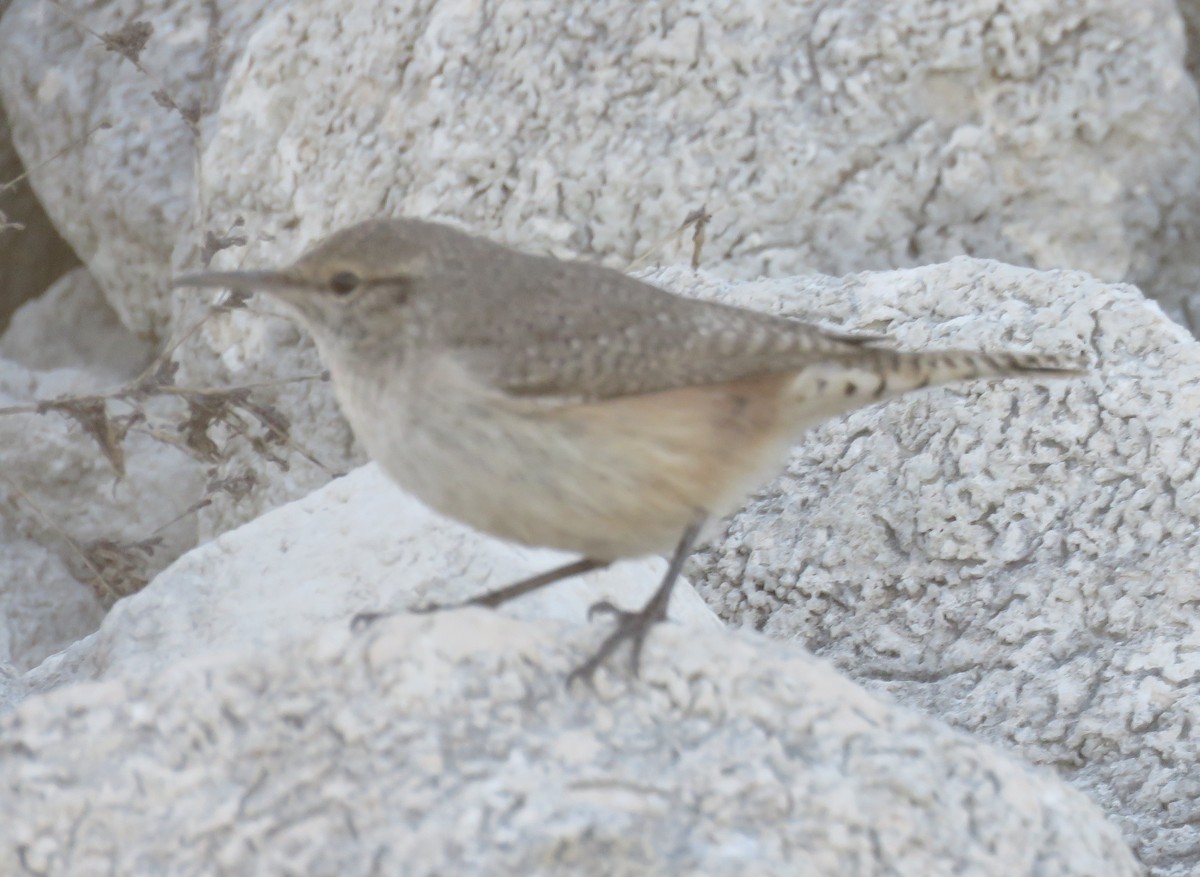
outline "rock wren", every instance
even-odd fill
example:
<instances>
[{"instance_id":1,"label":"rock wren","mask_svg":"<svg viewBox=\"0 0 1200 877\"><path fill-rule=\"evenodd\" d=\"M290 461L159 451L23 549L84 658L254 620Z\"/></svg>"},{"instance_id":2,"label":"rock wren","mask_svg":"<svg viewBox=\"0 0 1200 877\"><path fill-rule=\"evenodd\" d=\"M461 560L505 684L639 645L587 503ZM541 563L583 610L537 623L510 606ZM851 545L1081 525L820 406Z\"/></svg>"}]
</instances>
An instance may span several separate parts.
<instances>
[{"instance_id":1,"label":"rock wren","mask_svg":"<svg viewBox=\"0 0 1200 877\"><path fill-rule=\"evenodd\" d=\"M782 468L788 447L803 431L833 416L909 391L957 380L1017 375L1064 376L1079 373L1052 356L958 351L901 353L878 346L881 336L844 333L768 314L676 295L604 267L527 255L436 223L398 219L367 221L328 236L290 266L278 270L204 273L179 278L174 285L262 290L275 298L310 332L330 373L340 406L361 443L390 476L432 508L488 533L527 545L551 547L580 555L580 560L470 601L491 607L552 582L626 558L673 551L668 572L652 598L636 613L597 604L618 618L615 630L571 678L588 678L622 641L629 640L635 674L647 631L664 618L672 586L705 521L732 512L745 494Z\"/></svg>"}]
</instances>

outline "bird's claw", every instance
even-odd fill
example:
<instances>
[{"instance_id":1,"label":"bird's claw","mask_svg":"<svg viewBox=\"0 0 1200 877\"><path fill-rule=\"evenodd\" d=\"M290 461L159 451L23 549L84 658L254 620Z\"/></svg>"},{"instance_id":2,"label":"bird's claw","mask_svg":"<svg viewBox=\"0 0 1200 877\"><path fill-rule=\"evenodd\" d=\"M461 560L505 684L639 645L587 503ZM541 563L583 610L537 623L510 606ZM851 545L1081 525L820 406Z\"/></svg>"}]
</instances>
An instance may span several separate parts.
<instances>
[{"instance_id":1,"label":"bird's claw","mask_svg":"<svg viewBox=\"0 0 1200 877\"><path fill-rule=\"evenodd\" d=\"M361 612L356 614L351 618L350 625L350 629L352 633L360 633L365 630L376 622L391 613L381 612Z\"/></svg>"},{"instance_id":2,"label":"bird's claw","mask_svg":"<svg viewBox=\"0 0 1200 877\"><path fill-rule=\"evenodd\" d=\"M468 603L461 604L448 604L424 603L409 607L399 611L359 612L353 616L350 623L351 631L355 633L360 633L383 618L390 617L404 612L417 615L425 615L472 604Z\"/></svg>"},{"instance_id":3,"label":"bird's claw","mask_svg":"<svg viewBox=\"0 0 1200 877\"><path fill-rule=\"evenodd\" d=\"M636 612L621 610L609 601L601 601L589 608L589 621L595 614L613 614L616 619L616 626L592 656L569 674L566 683L569 688L577 680L592 686L595 672L615 651L625 640L630 642L630 667L633 678L638 677L641 654L646 638L653 627L665 619L665 615L659 607L653 603Z\"/></svg>"},{"instance_id":4,"label":"bird's claw","mask_svg":"<svg viewBox=\"0 0 1200 877\"><path fill-rule=\"evenodd\" d=\"M444 605L431 603L425 603L413 606L406 610L412 614L421 615L426 615L436 613L452 607Z\"/></svg>"},{"instance_id":5,"label":"bird's claw","mask_svg":"<svg viewBox=\"0 0 1200 877\"><path fill-rule=\"evenodd\" d=\"M589 622L594 621L597 615L610 615L619 618L626 613L609 600L603 600L593 603L589 608L587 614L587 618Z\"/></svg>"}]
</instances>

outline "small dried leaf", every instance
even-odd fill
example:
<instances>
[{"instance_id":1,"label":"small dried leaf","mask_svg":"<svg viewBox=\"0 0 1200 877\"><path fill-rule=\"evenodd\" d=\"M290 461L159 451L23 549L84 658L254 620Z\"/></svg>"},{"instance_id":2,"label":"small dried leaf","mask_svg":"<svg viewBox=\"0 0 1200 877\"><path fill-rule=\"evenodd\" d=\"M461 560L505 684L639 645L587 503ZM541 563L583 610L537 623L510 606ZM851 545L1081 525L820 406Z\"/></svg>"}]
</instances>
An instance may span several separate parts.
<instances>
[{"instance_id":1,"label":"small dried leaf","mask_svg":"<svg viewBox=\"0 0 1200 877\"><path fill-rule=\"evenodd\" d=\"M223 299L213 305L213 311L222 312L244 309L252 294L244 290L230 290Z\"/></svg>"},{"instance_id":2,"label":"small dried leaf","mask_svg":"<svg viewBox=\"0 0 1200 877\"><path fill-rule=\"evenodd\" d=\"M238 388L230 393L231 404L253 416L265 431L265 436L244 434L252 448L267 461L277 466L283 471L289 471L290 465L286 459L278 454L272 446L290 445L290 420L280 411L272 405L253 401L247 388Z\"/></svg>"},{"instance_id":3,"label":"small dried leaf","mask_svg":"<svg viewBox=\"0 0 1200 877\"><path fill-rule=\"evenodd\" d=\"M201 262L207 267L216 253L228 248L245 246L249 239L244 235L218 235L210 230L206 232L204 245L202 249Z\"/></svg>"},{"instance_id":4,"label":"small dried leaf","mask_svg":"<svg viewBox=\"0 0 1200 877\"><path fill-rule=\"evenodd\" d=\"M286 472L290 470L290 465L287 460L274 451L272 445L279 442L271 442L260 436L246 436L251 446L256 452L268 462L278 467L281 471Z\"/></svg>"},{"instance_id":5,"label":"small dried leaf","mask_svg":"<svg viewBox=\"0 0 1200 877\"><path fill-rule=\"evenodd\" d=\"M136 65L140 62L140 55L154 31L153 25L147 21L133 21L118 30L101 34L101 38L107 50L118 53L132 62Z\"/></svg>"},{"instance_id":6,"label":"small dried leaf","mask_svg":"<svg viewBox=\"0 0 1200 877\"><path fill-rule=\"evenodd\" d=\"M123 446L124 441L130 429L136 424L143 422L145 419L145 412L139 409L126 414L109 418L109 422L113 432L114 437L118 444Z\"/></svg>"},{"instance_id":7,"label":"small dried leaf","mask_svg":"<svg viewBox=\"0 0 1200 877\"><path fill-rule=\"evenodd\" d=\"M219 493L224 493L231 497L235 502L239 502L247 496L259 483L258 477L252 470L244 470L238 474L222 478L215 477L218 471L214 468L209 470L206 488L206 498Z\"/></svg>"},{"instance_id":8,"label":"small dried leaf","mask_svg":"<svg viewBox=\"0 0 1200 877\"><path fill-rule=\"evenodd\" d=\"M290 436L290 420L274 406L263 403L256 403L248 398L237 400L239 407L253 415L268 432L271 440L277 443L286 443Z\"/></svg>"},{"instance_id":9,"label":"small dried leaf","mask_svg":"<svg viewBox=\"0 0 1200 877\"><path fill-rule=\"evenodd\" d=\"M163 89L153 91L151 95L159 106L172 110L178 110L179 108L173 98Z\"/></svg>"},{"instance_id":10,"label":"small dried leaf","mask_svg":"<svg viewBox=\"0 0 1200 877\"><path fill-rule=\"evenodd\" d=\"M125 461L122 443L132 422L129 418L115 419L108 416L106 403L103 399L85 398L84 399L50 400L38 403L37 412L56 411L73 420L89 435L94 439L120 478L125 476Z\"/></svg>"},{"instance_id":11,"label":"small dried leaf","mask_svg":"<svg viewBox=\"0 0 1200 877\"><path fill-rule=\"evenodd\" d=\"M173 387L175 383L175 377L179 368L178 362L168 358L159 361L154 371L145 375L138 381L128 386L123 397L128 400L139 400L155 394L162 389Z\"/></svg>"},{"instance_id":12,"label":"small dried leaf","mask_svg":"<svg viewBox=\"0 0 1200 877\"><path fill-rule=\"evenodd\" d=\"M180 114L194 130L203 114L203 108L201 103L198 99L194 99L179 109Z\"/></svg>"},{"instance_id":13,"label":"small dried leaf","mask_svg":"<svg viewBox=\"0 0 1200 877\"><path fill-rule=\"evenodd\" d=\"M214 423L224 420L229 414L229 398L222 395L190 394L185 397L188 408L188 419L177 428L184 437L184 444L200 459L206 462L216 462L221 459L218 446L208 435L208 431Z\"/></svg>"},{"instance_id":14,"label":"small dried leaf","mask_svg":"<svg viewBox=\"0 0 1200 877\"><path fill-rule=\"evenodd\" d=\"M80 576L106 605L120 598L136 592L145 587L153 573L149 563L155 551L162 543L161 538L150 538L139 542L123 543L105 539L94 540L81 546L81 550L89 566Z\"/></svg>"},{"instance_id":15,"label":"small dried leaf","mask_svg":"<svg viewBox=\"0 0 1200 877\"><path fill-rule=\"evenodd\" d=\"M712 214L707 212L706 205L702 205L699 209L688 215L684 224L685 229L689 224L694 225L693 242L693 250L691 266L694 271L699 269L703 247L706 239L706 225L712 218Z\"/></svg>"},{"instance_id":16,"label":"small dried leaf","mask_svg":"<svg viewBox=\"0 0 1200 877\"><path fill-rule=\"evenodd\" d=\"M162 361L153 374L153 380L156 387L172 387L175 383L175 378L179 368L179 362L168 358Z\"/></svg>"}]
</instances>

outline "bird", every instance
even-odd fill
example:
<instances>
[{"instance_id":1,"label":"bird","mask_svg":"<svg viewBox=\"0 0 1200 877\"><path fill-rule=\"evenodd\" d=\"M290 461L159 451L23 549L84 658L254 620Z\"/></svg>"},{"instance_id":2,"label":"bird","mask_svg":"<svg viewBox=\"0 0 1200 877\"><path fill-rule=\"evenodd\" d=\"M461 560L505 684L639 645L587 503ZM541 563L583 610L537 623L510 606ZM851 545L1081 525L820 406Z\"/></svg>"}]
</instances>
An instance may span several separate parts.
<instances>
[{"instance_id":1,"label":"bird","mask_svg":"<svg viewBox=\"0 0 1200 877\"><path fill-rule=\"evenodd\" d=\"M789 448L805 431L835 416L906 393L956 381L1015 377L1057 379L1083 374L1078 365L1051 354L957 350L897 351L883 335L835 329L746 308L681 296L605 266L526 253L439 223L410 218L377 218L346 227L320 240L290 265L265 270L209 271L178 277L175 286L264 292L307 330L330 374L336 398L358 441L392 479L433 509L500 539L574 553L578 560L472 599L470 604L494 607L541 587L628 558L667 553L669 566L653 596L636 611L599 601L588 615L611 614L616 622L595 653L571 672L567 681L588 680L624 642L629 644L631 671L636 677L647 635L665 616L672 590L705 525L734 511L747 494L782 469Z\"/></svg>"}]
</instances>

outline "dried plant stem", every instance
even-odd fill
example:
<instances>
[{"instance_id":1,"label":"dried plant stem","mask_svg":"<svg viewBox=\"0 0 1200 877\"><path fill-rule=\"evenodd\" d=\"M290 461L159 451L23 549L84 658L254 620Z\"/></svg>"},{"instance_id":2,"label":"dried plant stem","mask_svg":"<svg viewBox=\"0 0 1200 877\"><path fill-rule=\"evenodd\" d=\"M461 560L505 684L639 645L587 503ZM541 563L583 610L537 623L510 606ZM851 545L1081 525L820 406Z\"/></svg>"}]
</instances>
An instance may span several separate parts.
<instances>
[{"instance_id":1,"label":"dried plant stem","mask_svg":"<svg viewBox=\"0 0 1200 877\"><path fill-rule=\"evenodd\" d=\"M114 601L121 596L119 591L108 581L95 564L91 561L77 541L68 534L17 484L7 475L0 470L0 479L4 480L19 498L33 510L55 534L59 536L77 558L86 566L103 588L105 598Z\"/></svg>"},{"instance_id":2,"label":"dried plant stem","mask_svg":"<svg viewBox=\"0 0 1200 877\"><path fill-rule=\"evenodd\" d=\"M51 401L57 405L84 404L89 402L111 400L135 404L134 397L145 395L176 396L201 396L222 397L238 391L245 391L316 380L328 380L328 372L256 382L227 388L211 387L192 388L182 387L160 387L149 389L137 386L137 380L128 386L119 389L97 393L58 397ZM42 413L46 412L46 401L15 406L0 407L0 416L17 414Z\"/></svg>"},{"instance_id":3,"label":"dried plant stem","mask_svg":"<svg viewBox=\"0 0 1200 877\"><path fill-rule=\"evenodd\" d=\"M69 142L53 154L42 161L26 169L16 177L0 184L0 194L10 190L19 184L40 168L58 159L70 151L86 143L97 131L109 129L113 127L111 122L107 120L102 120L79 137Z\"/></svg>"},{"instance_id":4,"label":"dried plant stem","mask_svg":"<svg viewBox=\"0 0 1200 877\"><path fill-rule=\"evenodd\" d=\"M132 21L117 31L100 33L90 27L70 9L57 0L48 1L78 28L103 44L105 48L118 54L132 64L136 70L158 87L152 92L152 96L159 105L178 114L187 126L195 141L199 136L198 124L202 111L199 105L184 107L172 96L161 79L144 66L139 59L146 43L153 34L153 26L145 21Z\"/></svg>"},{"instance_id":5,"label":"dried plant stem","mask_svg":"<svg viewBox=\"0 0 1200 877\"><path fill-rule=\"evenodd\" d=\"M667 244L674 240L678 240L684 231L691 227L695 227L693 238L694 245L693 250L692 265L693 269L698 267L701 250L705 239L705 227L712 218L712 214L707 211L707 205L703 205L698 209L692 212L686 217L679 227L658 240L640 256L636 258L626 266L626 271L632 271L644 265Z\"/></svg>"}]
</instances>

